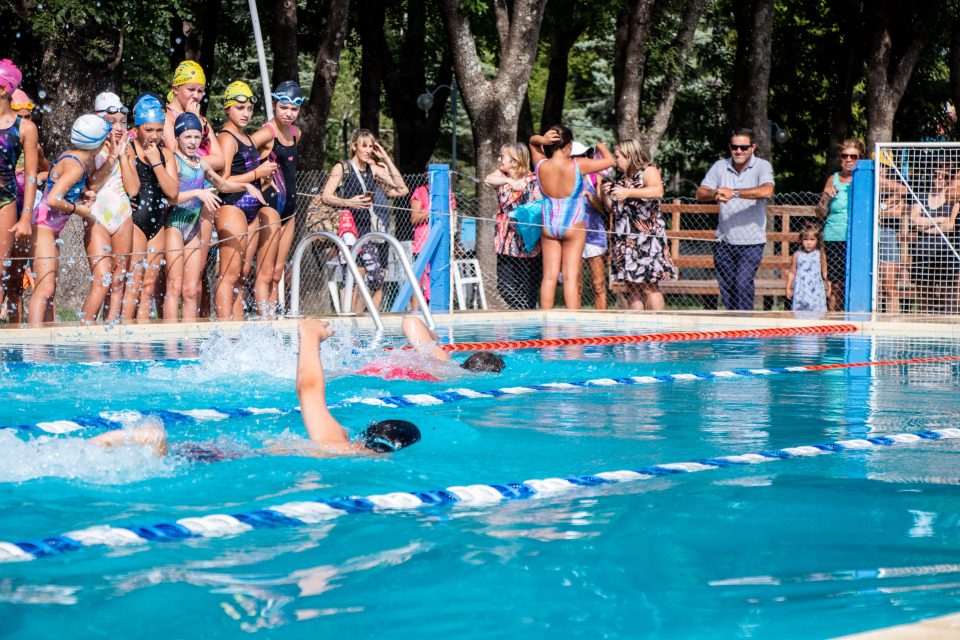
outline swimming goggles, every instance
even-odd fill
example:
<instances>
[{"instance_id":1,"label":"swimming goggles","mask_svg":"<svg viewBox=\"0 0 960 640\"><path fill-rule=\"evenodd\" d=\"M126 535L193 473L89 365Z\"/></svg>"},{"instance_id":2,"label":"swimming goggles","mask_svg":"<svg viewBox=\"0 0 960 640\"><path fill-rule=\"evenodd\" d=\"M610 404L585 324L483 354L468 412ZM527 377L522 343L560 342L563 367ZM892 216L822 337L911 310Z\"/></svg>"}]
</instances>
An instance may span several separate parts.
<instances>
[{"instance_id":1,"label":"swimming goggles","mask_svg":"<svg viewBox=\"0 0 960 640\"><path fill-rule=\"evenodd\" d=\"M26 109L29 110L33 110L36 106L33 102L29 102L21 103L11 102L11 109L14 111L18 111Z\"/></svg>"},{"instance_id":2,"label":"swimming goggles","mask_svg":"<svg viewBox=\"0 0 960 640\"><path fill-rule=\"evenodd\" d=\"M281 104L286 105L294 105L300 107L304 101L303 97L290 98L289 96L281 94L271 94L274 99Z\"/></svg>"},{"instance_id":3,"label":"swimming goggles","mask_svg":"<svg viewBox=\"0 0 960 640\"><path fill-rule=\"evenodd\" d=\"M249 96L242 94L238 94L236 95L224 96L224 101L234 101L238 103L243 103L250 102L256 105L257 101L256 96Z\"/></svg>"},{"instance_id":4,"label":"swimming goggles","mask_svg":"<svg viewBox=\"0 0 960 640\"><path fill-rule=\"evenodd\" d=\"M104 109L98 111L97 113L101 113L109 115L121 114L125 115L129 115L129 110L127 107L123 106L118 107L114 106L109 106Z\"/></svg>"}]
</instances>

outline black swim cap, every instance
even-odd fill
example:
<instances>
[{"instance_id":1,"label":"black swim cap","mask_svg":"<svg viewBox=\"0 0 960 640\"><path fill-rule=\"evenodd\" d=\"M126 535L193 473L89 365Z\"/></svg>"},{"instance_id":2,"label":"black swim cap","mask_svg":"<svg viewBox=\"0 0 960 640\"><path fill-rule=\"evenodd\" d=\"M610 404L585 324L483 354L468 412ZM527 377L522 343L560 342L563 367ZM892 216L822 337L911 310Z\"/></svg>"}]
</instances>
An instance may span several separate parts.
<instances>
[{"instance_id":1,"label":"black swim cap","mask_svg":"<svg viewBox=\"0 0 960 640\"><path fill-rule=\"evenodd\" d=\"M505 367L505 363L502 357L494 353L487 351L482 351L473 354L464 361L461 367L467 370L475 372L487 372L500 373Z\"/></svg>"},{"instance_id":2,"label":"black swim cap","mask_svg":"<svg viewBox=\"0 0 960 640\"><path fill-rule=\"evenodd\" d=\"M421 438L421 433L417 426L408 421L391 419L382 421L372 425L365 430L359 440L366 447L374 451L382 453L389 453L402 449L418 442Z\"/></svg>"},{"instance_id":3,"label":"black swim cap","mask_svg":"<svg viewBox=\"0 0 960 640\"><path fill-rule=\"evenodd\" d=\"M281 82L277 85L272 93L272 97L286 96L292 100L298 98L303 98L302 90L298 83L291 80Z\"/></svg>"}]
</instances>

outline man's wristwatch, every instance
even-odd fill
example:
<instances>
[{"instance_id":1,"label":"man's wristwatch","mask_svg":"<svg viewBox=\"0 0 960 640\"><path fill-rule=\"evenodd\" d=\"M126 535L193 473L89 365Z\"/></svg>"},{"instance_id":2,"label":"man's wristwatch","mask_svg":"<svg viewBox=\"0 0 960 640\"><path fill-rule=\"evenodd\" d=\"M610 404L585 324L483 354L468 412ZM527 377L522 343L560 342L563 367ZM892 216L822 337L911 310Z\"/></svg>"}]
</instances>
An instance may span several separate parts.
<instances>
[{"instance_id":1,"label":"man's wristwatch","mask_svg":"<svg viewBox=\"0 0 960 640\"><path fill-rule=\"evenodd\" d=\"M732 197L735 198L739 198L740 196L740 190L738 189L734 189L732 192Z\"/></svg>"}]
</instances>

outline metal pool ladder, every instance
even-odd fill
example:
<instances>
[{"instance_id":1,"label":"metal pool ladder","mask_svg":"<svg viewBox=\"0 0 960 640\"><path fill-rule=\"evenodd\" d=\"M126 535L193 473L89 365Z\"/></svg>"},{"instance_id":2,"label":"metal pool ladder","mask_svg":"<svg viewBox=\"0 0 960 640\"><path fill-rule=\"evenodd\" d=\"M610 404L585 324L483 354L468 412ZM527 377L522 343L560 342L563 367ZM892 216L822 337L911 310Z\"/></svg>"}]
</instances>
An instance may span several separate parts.
<instances>
[{"instance_id":1,"label":"metal pool ladder","mask_svg":"<svg viewBox=\"0 0 960 640\"><path fill-rule=\"evenodd\" d=\"M300 286L302 259L308 247L317 240L322 239L332 242L346 263L350 287L345 287L342 308L346 309L348 313L352 310L352 283L354 279L378 333L384 332L384 326L378 310L374 304L368 288L361 277L353 254L349 248L337 234L326 231L321 231L309 234L303 238L297 247L292 259L293 268L291 275L291 303L290 316L300 316Z\"/></svg>"},{"instance_id":2,"label":"metal pool ladder","mask_svg":"<svg viewBox=\"0 0 960 640\"><path fill-rule=\"evenodd\" d=\"M380 239L387 242L393 249L404 273L406 279L410 285L425 323L429 329L434 330L436 326L428 305L424 297L423 292L404 249L396 237L384 232L372 231L360 237L352 249L352 259L355 264L362 248L365 244L373 240ZM352 289L354 280L363 285L362 278L351 270L346 276L344 282L344 308L351 312L352 300Z\"/></svg>"}]
</instances>

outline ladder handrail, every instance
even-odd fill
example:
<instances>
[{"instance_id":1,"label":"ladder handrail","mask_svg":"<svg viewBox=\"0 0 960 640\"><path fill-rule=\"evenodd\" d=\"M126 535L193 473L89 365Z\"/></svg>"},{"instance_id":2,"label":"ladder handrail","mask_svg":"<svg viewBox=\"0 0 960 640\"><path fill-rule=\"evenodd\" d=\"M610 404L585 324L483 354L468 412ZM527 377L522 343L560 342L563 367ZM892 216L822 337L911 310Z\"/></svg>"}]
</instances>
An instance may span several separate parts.
<instances>
[{"instance_id":1,"label":"ladder handrail","mask_svg":"<svg viewBox=\"0 0 960 640\"><path fill-rule=\"evenodd\" d=\"M429 329L434 330L436 326L428 305L425 299L417 278L402 246L396 237L385 232L373 231L365 234L358 239L352 250L352 256L355 263L363 245L375 239L381 239L387 242L395 251L406 278L410 285L426 324ZM345 291L351 292L353 283L353 277L351 273L345 280ZM350 304L352 305L352 298Z\"/></svg>"},{"instance_id":2,"label":"ladder handrail","mask_svg":"<svg viewBox=\"0 0 960 640\"><path fill-rule=\"evenodd\" d=\"M307 248L315 241L322 238L328 240L333 243L344 258L350 278L356 278L360 292L378 332L383 333L384 325L374 304L368 288L360 276L355 259L349 248L338 235L327 231L312 232L304 237L297 246L292 259L293 268L291 275L291 316L300 316L300 280L302 260ZM352 298L352 282L349 292ZM349 311L352 307L352 303L347 306Z\"/></svg>"}]
</instances>

